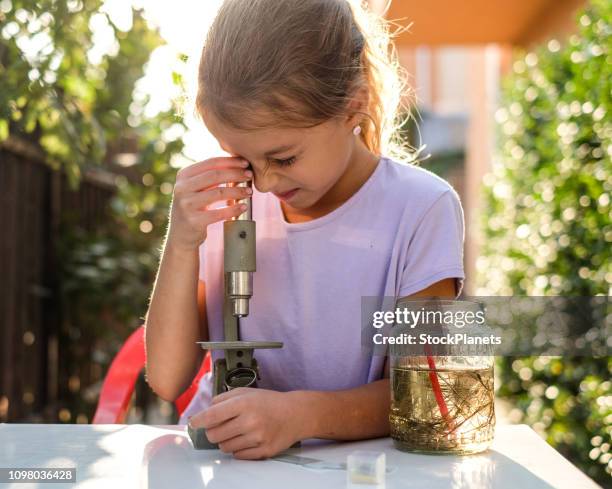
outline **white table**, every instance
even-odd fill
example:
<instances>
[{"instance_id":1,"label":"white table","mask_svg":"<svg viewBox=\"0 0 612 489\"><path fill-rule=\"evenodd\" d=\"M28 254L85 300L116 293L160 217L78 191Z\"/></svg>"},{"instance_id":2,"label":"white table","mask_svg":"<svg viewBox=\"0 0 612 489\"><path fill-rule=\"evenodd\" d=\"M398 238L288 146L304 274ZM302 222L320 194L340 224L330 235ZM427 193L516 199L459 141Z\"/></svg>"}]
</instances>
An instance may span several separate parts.
<instances>
[{"instance_id":1,"label":"white table","mask_svg":"<svg viewBox=\"0 0 612 489\"><path fill-rule=\"evenodd\" d=\"M62 425L0 424L0 467L76 467L77 484L49 484L19 483L0 486L21 489L36 487L52 489L61 488L95 489L146 488L194 489L203 488L243 489L248 488L318 489L347 487L345 470L316 470L273 460L249 461L238 460L217 450L193 450L183 426L109 425ZM357 449L382 451L386 453L387 466L394 469L386 475L386 489L405 488L493 488L497 489L594 488L598 486L525 425L498 426L493 448L481 454L468 456L426 455L405 453L394 449L390 437L357 442L332 442L320 440L306 440L300 449L293 449L292 453L334 462L345 462L348 454Z\"/></svg>"}]
</instances>

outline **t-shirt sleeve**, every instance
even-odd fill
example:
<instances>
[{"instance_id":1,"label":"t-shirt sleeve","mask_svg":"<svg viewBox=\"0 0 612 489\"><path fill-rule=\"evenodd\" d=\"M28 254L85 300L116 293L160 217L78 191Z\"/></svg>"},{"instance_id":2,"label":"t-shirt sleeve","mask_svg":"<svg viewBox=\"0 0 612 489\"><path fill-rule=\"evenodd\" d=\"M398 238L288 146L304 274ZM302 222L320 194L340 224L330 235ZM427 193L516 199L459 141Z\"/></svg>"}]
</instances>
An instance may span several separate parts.
<instances>
[{"instance_id":1,"label":"t-shirt sleeve","mask_svg":"<svg viewBox=\"0 0 612 489\"><path fill-rule=\"evenodd\" d=\"M400 281L399 297L406 297L422 290L441 280L448 278L455 278L457 297L461 292L465 276L463 264L464 228L464 214L459 198L454 190L449 189L440 196L425 213L421 219L409 243Z\"/></svg>"}]
</instances>

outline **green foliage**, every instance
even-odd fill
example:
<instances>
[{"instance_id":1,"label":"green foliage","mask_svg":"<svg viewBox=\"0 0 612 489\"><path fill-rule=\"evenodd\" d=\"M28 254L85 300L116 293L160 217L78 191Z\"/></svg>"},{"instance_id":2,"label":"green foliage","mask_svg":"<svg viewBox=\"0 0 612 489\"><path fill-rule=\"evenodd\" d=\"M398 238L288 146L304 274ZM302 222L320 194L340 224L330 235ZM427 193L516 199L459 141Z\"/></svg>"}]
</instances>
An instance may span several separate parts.
<instances>
[{"instance_id":1,"label":"green foliage","mask_svg":"<svg viewBox=\"0 0 612 489\"><path fill-rule=\"evenodd\" d=\"M27 0L3 0L0 4L1 33L0 44L0 75L3 88L0 92L0 140L15 135L41 147L54 167L63 170L75 186L79 182L84 169L99 164L114 172L118 170L109 160L128 147L135 164L116 179L118 193L112 204L111 222L97 231L100 246L81 230L70 231L71 222L64 222L64 230L68 232L62 249L78 245L73 241L78 234L80 246L90 246L91 250L74 257L74 266L87 256L93 261L98 249L134 252L155 252L163 236L175 173L170 164L172 157L181 152L184 126L173 109L148 119L142 115L146 99L133 97L135 84L144 74L144 66L153 50L163 43L158 33L148 27L141 11L133 9L132 28L126 32L114 25L110 17L100 10L103 4L101 0L42 1L34 3ZM114 38L108 53L93 54L95 25L111 32ZM67 292L76 293L97 285L102 293L108 285L101 275L91 275L92 283L82 287L67 285ZM74 279L86 280L86 275L75 269L65 282L70 285ZM70 270L72 258L66 253L62 262ZM154 271L156 264L147 262L148 269Z\"/></svg>"},{"instance_id":2,"label":"green foliage","mask_svg":"<svg viewBox=\"0 0 612 489\"><path fill-rule=\"evenodd\" d=\"M554 41L515 60L513 73L504 83L502 107L495 116L500 126L499 157L485 183L486 209L483 213L483 255L478 262L480 295L610 295L612 280L610 194L612 180L610 160L612 149L612 127L610 123L612 66L610 35L612 31L612 4L605 0L594 0L579 17L580 31L564 46ZM609 484L612 465L610 442L612 431L612 363L610 358L534 358L500 359L502 383L498 394L512 399L522 414L522 419L544 435L548 441L599 482Z\"/></svg>"},{"instance_id":3,"label":"green foliage","mask_svg":"<svg viewBox=\"0 0 612 489\"><path fill-rule=\"evenodd\" d=\"M61 225L62 239L53 244L58 251L62 309L60 340L64 370L71 376L80 371L105 372L109 361L133 328L141 325L157 266L159 249L164 235L175 175L170 161L184 149L181 139L185 129L176 107L152 117L144 116L148 99L135 91L136 82L144 75L144 66L153 50L163 43L157 31L150 29L140 10L132 10L132 25L128 31L120 30L102 10L103 0L80 0L58 1L0 0L0 142L9 137L18 137L43 150L50 165L65 174L76 190L86 170L98 166L115 175L116 190L105 219L92 230L80 227L78 216L64 215ZM72 412L84 412L90 420L97 398L84 394L99 378L94 375L81 379L79 392L66 389L60 371L60 387L64 407ZM96 55L96 31L111 34L110 49ZM117 165L118 156L127 156L133 163L128 169ZM181 75L168 73L180 85Z\"/></svg>"},{"instance_id":4,"label":"green foliage","mask_svg":"<svg viewBox=\"0 0 612 489\"><path fill-rule=\"evenodd\" d=\"M29 135L28 139L43 148L50 164L57 168L63 167L73 185L77 184L83 166L102 162L107 150L107 143L120 135L128 115L134 83L143 75L143 66L152 50L162 42L157 34L149 29L140 11L134 11L132 30L121 32L106 14L100 12L101 0L59 2L47 0L34 3L27 0L4 0L1 5L0 76L3 88L0 92L0 141L12 134ZM93 60L94 36L90 27L95 22L105 24L115 37L110 53L103 55L100 60Z\"/></svg>"},{"instance_id":5,"label":"green foliage","mask_svg":"<svg viewBox=\"0 0 612 489\"><path fill-rule=\"evenodd\" d=\"M117 188L116 193L110 204L110 219L93 232L87 232L67 222L63 223L66 231L61 244L61 260L63 271L63 293L66 300L80 305L78 317L92 325L100 325L96 334L104 335L107 325L98 319L101 312L111 312L112 320L133 328L141 325L158 264L158 253L164 237L176 171L168 164L172 155L180 153L183 145L179 138L164 142L163 137L164 132L177 124L172 113L161 114L152 121L143 121L139 127L142 131L139 147L137 170L139 181L132 181L124 176L116 177ZM125 337L125 332L115 337L117 349Z\"/></svg>"}]
</instances>

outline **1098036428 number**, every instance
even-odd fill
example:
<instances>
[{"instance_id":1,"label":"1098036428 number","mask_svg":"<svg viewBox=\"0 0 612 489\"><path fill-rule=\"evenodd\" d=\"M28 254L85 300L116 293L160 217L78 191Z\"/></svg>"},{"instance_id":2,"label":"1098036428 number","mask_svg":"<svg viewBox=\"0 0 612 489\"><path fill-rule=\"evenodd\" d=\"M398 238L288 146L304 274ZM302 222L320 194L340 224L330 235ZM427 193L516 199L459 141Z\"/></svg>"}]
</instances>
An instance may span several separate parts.
<instances>
[{"instance_id":1,"label":"1098036428 number","mask_svg":"<svg viewBox=\"0 0 612 489\"><path fill-rule=\"evenodd\" d=\"M28 467L26 468L0 468L0 483L36 482L60 482L72 483L76 482L76 468L38 468Z\"/></svg>"}]
</instances>

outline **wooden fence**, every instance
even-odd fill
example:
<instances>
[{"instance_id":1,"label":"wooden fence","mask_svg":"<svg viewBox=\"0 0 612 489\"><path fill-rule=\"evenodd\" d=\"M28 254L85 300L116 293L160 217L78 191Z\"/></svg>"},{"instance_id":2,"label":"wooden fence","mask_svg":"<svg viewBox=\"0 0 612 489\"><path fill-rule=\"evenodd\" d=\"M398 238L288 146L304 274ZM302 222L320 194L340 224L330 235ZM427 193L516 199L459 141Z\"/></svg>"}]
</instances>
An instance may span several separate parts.
<instances>
[{"instance_id":1,"label":"wooden fence","mask_svg":"<svg viewBox=\"0 0 612 489\"><path fill-rule=\"evenodd\" d=\"M59 303L58 265L55 244L59 235L61 218L70 213L84 229L93 229L107 218L107 205L114 192L112 175L98 172L86 175L78 190L71 190L61 172L51 170L38 152L22 142L11 140L0 145L0 421L47 421L57 419L58 387L66 382L68 373L61 371L60 360L62 353L58 335L61 322Z\"/></svg>"}]
</instances>

